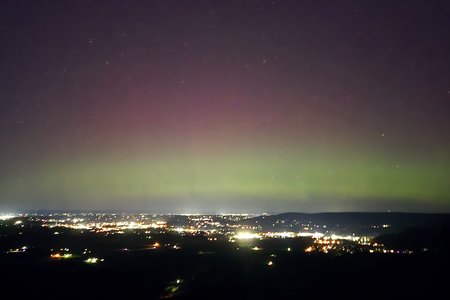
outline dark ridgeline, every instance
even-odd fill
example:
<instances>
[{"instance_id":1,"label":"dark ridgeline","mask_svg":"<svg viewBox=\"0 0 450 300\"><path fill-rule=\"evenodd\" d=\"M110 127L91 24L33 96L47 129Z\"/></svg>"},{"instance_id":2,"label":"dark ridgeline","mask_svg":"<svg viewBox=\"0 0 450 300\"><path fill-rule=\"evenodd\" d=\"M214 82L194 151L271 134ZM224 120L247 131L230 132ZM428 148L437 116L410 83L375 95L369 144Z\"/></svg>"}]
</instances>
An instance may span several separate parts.
<instances>
[{"instance_id":1,"label":"dark ridgeline","mask_svg":"<svg viewBox=\"0 0 450 300\"><path fill-rule=\"evenodd\" d=\"M437 226L450 225L450 214L446 213L438 214L416 213L386 212L340 212L318 213L301 213L292 212L288 213L285 213L273 215L261 216L254 218L263 224L268 224L278 219L281 220L285 220L292 223L296 221L303 222L310 222L323 225L334 226L338 224L343 227L349 227L353 228L362 227L368 227L372 225L387 224L398 227L423 226L427 227L432 226Z\"/></svg>"}]
</instances>

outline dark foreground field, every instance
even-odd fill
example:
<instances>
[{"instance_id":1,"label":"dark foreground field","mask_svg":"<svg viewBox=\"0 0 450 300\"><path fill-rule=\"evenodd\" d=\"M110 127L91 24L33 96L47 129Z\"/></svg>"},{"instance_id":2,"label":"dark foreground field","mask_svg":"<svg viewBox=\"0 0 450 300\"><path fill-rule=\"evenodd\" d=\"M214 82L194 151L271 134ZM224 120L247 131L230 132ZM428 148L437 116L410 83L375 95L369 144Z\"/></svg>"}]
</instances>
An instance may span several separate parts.
<instances>
[{"instance_id":1,"label":"dark foreground field","mask_svg":"<svg viewBox=\"0 0 450 300\"><path fill-rule=\"evenodd\" d=\"M448 253L431 253L412 255L346 255L342 256L310 255L292 252L279 253L272 258L262 251L247 251L227 253L201 254L188 251L160 250L162 251L139 251L117 252L104 256L105 262L90 265L77 258L57 261L42 258L40 254L4 254L0 256L2 293L13 292L17 298L36 297L47 299L63 299L76 296L82 299L105 299L109 298L134 299L158 299L162 298L187 299L302 299L311 296L317 299L328 297L351 298L355 299L376 298L382 299L394 297L400 299L411 297L428 298L432 296L445 295L448 288L449 277L448 272L450 266ZM273 264L268 266L268 259L273 259Z\"/></svg>"}]
</instances>

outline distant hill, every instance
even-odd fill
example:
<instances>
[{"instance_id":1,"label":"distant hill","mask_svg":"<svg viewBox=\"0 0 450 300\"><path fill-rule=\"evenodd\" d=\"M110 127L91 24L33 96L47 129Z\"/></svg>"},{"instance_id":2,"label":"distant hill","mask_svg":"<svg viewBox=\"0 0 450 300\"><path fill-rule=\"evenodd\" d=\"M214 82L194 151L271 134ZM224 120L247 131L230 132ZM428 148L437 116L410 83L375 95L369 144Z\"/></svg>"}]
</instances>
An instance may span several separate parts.
<instances>
[{"instance_id":1,"label":"distant hill","mask_svg":"<svg viewBox=\"0 0 450 300\"><path fill-rule=\"evenodd\" d=\"M368 213L364 212L322 213L315 213L311 214L303 213L290 212L274 215L268 215L260 216L247 220L248 224L256 224L266 230L276 228L280 230L292 228L294 230L301 229L305 225L310 224L314 226L321 226L316 228L321 229L326 228L330 230L345 232L365 233L370 232L374 234L378 234L400 230L411 227L450 227L450 214L434 214L412 213Z\"/></svg>"},{"instance_id":2,"label":"distant hill","mask_svg":"<svg viewBox=\"0 0 450 300\"><path fill-rule=\"evenodd\" d=\"M408 249L416 251L441 250L450 251L450 241L448 237L450 236L450 227L415 227L413 228L407 228L398 232L384 234L375 238L376 242L384 244L387 248L400 249Z\"/></svg>"}]
</instances>

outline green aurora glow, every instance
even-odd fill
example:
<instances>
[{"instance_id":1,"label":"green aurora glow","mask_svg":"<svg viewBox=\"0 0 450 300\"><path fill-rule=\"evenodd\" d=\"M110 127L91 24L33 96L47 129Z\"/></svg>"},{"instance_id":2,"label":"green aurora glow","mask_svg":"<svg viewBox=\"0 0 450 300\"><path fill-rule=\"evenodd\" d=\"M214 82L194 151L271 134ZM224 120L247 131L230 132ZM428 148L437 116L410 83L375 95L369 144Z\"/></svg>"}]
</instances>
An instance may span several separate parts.
<instances>
[{"instance_id":1,"label":"green aurora glow","mask_svg":"<svg viewBox=\"0 0 450 300\"><path fill-rule=\"evenodd\" d=\"M37 199L53 199L58 198L63 207L74 201L85 205L94 200L98 208L126 208L135 201L146 203L163 198L168 207L178 207L180 199L188 199L188 203L182 207L196 207L198 199L214 208L225 199L245 199L257 207L259 199L276 199L275 203L289 203L300 210L318 199L329 203L329 207L334 207L333 203L357 200L363 208L365 202L388 199L396 202L421 201L432 202L436 206L446 206L450 195L450 188L448 184L450 162L445 155L403 157L399 160L395 155L381 155L377 152L340 150L336 148L332 150L316 149L294 151L280 149L244 151L229 153L188 153L177 151L149 155L141 154L126 158L117 155L93 156L89 158L47 162L33 167L33 172L2 182L1 188L4 198L13 199L25 199L32 195Z\"/></svg>"}]
</instances>

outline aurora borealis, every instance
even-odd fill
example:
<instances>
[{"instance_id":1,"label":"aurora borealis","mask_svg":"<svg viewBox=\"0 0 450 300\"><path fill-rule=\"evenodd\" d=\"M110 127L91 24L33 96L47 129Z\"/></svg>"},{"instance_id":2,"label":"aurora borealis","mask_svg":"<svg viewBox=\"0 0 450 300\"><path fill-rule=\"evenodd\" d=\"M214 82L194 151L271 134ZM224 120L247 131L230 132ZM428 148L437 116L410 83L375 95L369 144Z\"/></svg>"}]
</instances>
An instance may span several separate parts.
<instances>
[{"instance_id":1,"label":"aurora borealis","mask_svg":"<svg viewBox=\"0 0 450 300\"><path fill-rule=\"evenodd\" d=\"M0 209L141 209L172 212L287 211L450 211L450 5L444 1L245 1L116 1L2 1L0 8L0 44L5 45L0 52Z\"/></svg>"}]
</instances>

